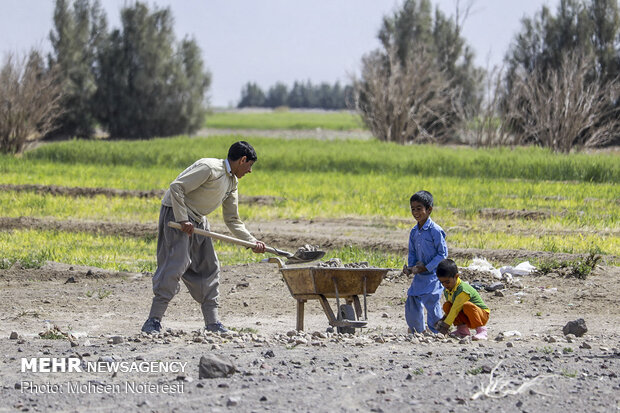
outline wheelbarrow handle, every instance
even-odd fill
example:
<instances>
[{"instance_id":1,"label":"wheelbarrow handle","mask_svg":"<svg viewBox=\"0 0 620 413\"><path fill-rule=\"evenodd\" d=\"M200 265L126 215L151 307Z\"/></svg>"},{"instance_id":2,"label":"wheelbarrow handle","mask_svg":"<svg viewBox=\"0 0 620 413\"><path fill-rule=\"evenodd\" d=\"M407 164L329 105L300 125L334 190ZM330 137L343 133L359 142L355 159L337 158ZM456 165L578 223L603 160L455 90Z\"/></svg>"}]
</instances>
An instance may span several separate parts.
<instances>
[{"instance_id":1,"label":"wheelbarrow handle","mask_svg":"<svg viewBox=\"0 0 620 413\"><path fill-rule=\"evenodd\" d=\"M251 248L256 248L256 243L239 239L222 234L217 233L198 228L194 228L194 232L200 235L209 237L215 239ZM266 252L268 252L287 257L289 257L293 254L278 249L266 246L265 248ZM178 222L169 221L168 224L169 227L181 230L182 228L181 224L177 223Z\"/></svg>"}]
</instances>

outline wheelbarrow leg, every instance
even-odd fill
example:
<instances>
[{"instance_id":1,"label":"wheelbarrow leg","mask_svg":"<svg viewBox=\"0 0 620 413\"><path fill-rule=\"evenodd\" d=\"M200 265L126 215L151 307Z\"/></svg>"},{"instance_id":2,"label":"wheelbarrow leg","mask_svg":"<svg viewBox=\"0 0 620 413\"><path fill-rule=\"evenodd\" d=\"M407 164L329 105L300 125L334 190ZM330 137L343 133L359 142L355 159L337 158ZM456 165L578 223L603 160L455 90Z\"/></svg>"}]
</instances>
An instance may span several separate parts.
<instances>
[{"instance_id":1,"label":"wheelbarrow leg","mask_svg":"<svg viewBox=\"0 0 620 413\"><path fill-rule=\"evenodd\" d=\"M297 314L296 327L297 331L303 331L304 327L304 305L306 301L307 300L299 299L297 301Z\"/></svg>"},{"instance_id":2,"label":"wheelbarrow leg","mask_svg":"<svg viewBox=\"0 0 620 413\"><path fill-rule=\"evenodd\" d=\"M367 320L368 320L367 313L367 276L364 276L363 281L363 289L364 309L364 319Z\"/></svg>"},{"instance_id":3,"label":"wheelbarrow leg","mask_svg":"<svg viewBox=\"0 0 620 413\"><path fill-rule=\"evenodd\" d=\"M331 308L327 299L324 295L319 295L319 300L327 317L328 317L329 323L333 327L337 321L332 309Z\"/></svg>"},{"instance_id":4,"label":"wheelbarrow leg","mask_svg":"<svg viewBox=\"0 0 620 413\"><path fill-rule=\"evenodd\" d=\"M339 312L340 306L340 300L338 288L338 285L336 277L332 277L332 280L334 284L335 293L336 297L336 307L338 310Z\"/></svg>"},{"instance_id":5,"label":"wheelbarrow leg","mask_svg":"<svg viewBox=\"0 0 620 413\"><path fill-rule=\"evenodd\" d=\"M358 320L359 320L366 319L362 317L362 309L360 301L358 296L357 295L353 295L355 296L352 296L352 300Z\"/></svg>"}]
</instances>

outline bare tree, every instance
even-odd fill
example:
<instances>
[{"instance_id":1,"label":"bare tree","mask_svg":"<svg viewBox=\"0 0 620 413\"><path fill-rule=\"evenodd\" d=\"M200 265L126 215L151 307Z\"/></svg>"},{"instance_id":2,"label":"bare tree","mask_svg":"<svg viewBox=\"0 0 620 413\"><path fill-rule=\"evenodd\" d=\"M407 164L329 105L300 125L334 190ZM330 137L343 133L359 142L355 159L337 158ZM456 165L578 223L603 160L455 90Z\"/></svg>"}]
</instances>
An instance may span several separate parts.
<instances>
[{"instance_id":1,"label":"bare tree","mask_svg":"<svg viewBox=\"0 0 620 413\"><path fill-rule=\"evenodd\" d=\"M387 53L376 51L363 57L361 79L352 79L355 90L355 106L361 115L363 120L374 136L380 140L401 143L443 141L453 133L455 110L459 89L455 88L438 67L433 56L421 48L407 55L405 64L397 54L395 48L389 48Z\"/></svg>"},{"instance_id":2,"label":"bare tree","mask_svg":"<svg viewBox=\"0 0 620 413\"><path fill-rule=\"evenodd\" d=\"M507 100L506 120L510 122L518 133L517 140L522 144L534 143L558 151L568 153L574 147L593 147L602 145L610 141L620 133L619 106L614 104L620 96L620 84L617 78L603 84L597 74L592 73L596 63L591 56L580 53L568 53L563 56L559 69L551 69L544 72L539 68L535 68L531 73L516 72L515 83L512 93Z\"/></svg>"},{"instance_id":3,"label":"bare tree","mask_svg":"<svg viewBox=\"0 0 620 413\"><path fill-rule=\"evenodd\" d=\"M484 147L503 146L510 145L515 143L514 136L509 133L509 127L508 122L504 121L501 117L499 109L502 101L502 89L503 69L497 66L492 69L487 71L485 75L485 95L482 101L479 112L475 116L472 114L464 114L463 117L474 120L471 126L463 129L464 140L473 145L479 147Z\"/></svg>"},{"instance_id":4,"label":"bare tree","mask_svg":"<svg viewBox=\"0 0 620 413\"><path fill-rule=\"evenodd\" d=\"M0 71L0 152L7 153L17 153L21 152L26 142L43 136L54 128L54 123L61 113L61 90L59 84L56 80L56 71L52 69L46 69L38 52L32 50L28 57L18 58L13 54L7 55Z\"/></svg>"}]
</instances>

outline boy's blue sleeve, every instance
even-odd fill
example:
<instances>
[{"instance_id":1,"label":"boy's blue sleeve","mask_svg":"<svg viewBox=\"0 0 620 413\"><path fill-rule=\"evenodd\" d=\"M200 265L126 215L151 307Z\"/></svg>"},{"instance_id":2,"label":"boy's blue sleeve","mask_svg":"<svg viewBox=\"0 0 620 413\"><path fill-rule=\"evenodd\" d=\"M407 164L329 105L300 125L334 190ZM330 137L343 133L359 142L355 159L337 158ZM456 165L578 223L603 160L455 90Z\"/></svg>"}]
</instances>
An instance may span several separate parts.
<instances>
[{"instance_id":1,"label":"boy's blue sleeve","mask_svg":"<svg viewBox=\"0 0 620 413\"><path fill-rule=\"evenodd\" d=\"M409 239L408 260L408 266L411 267L416 265L417 263L417 254L415 249L415 245L413 237L413 230L414 232L413 228L410 233Z\"/></svg>"},{"instance_id":2,"label":"boy's blue sleeve","mask_svg":"<svg viewBox=\"0 0 620 413\"><path fill-rule=\"evenodd\" d=\"M434 272L440 262L448 256L448 251L447 244L445 240L445 232L442 230L433 230L432 233L433 242L437 254L433 258L430 262L425 265L425 266L429 272Z\"/></svg>"}]
</instances>

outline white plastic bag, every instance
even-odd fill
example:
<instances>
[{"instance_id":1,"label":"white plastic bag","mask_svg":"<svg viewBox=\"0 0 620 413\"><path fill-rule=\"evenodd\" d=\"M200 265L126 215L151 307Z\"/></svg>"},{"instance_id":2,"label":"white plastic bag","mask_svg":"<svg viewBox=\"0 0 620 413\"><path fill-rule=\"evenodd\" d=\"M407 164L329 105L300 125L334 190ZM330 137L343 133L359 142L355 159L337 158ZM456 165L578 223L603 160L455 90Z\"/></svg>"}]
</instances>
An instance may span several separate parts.
<instances>
[{"instance_id":1,"label":"white plastic bag","mask_svg":"<svg viewBox=\"0 0 620 413\"><path fill-rule=\"evenodd\" d=\"M530 264L529 261L526 261L521 263L516 266L504 266L499 269L501 274L508 273L514 276L524 276L532 274L536 269L536 267Z\"/></svg>"}]
</instances>

